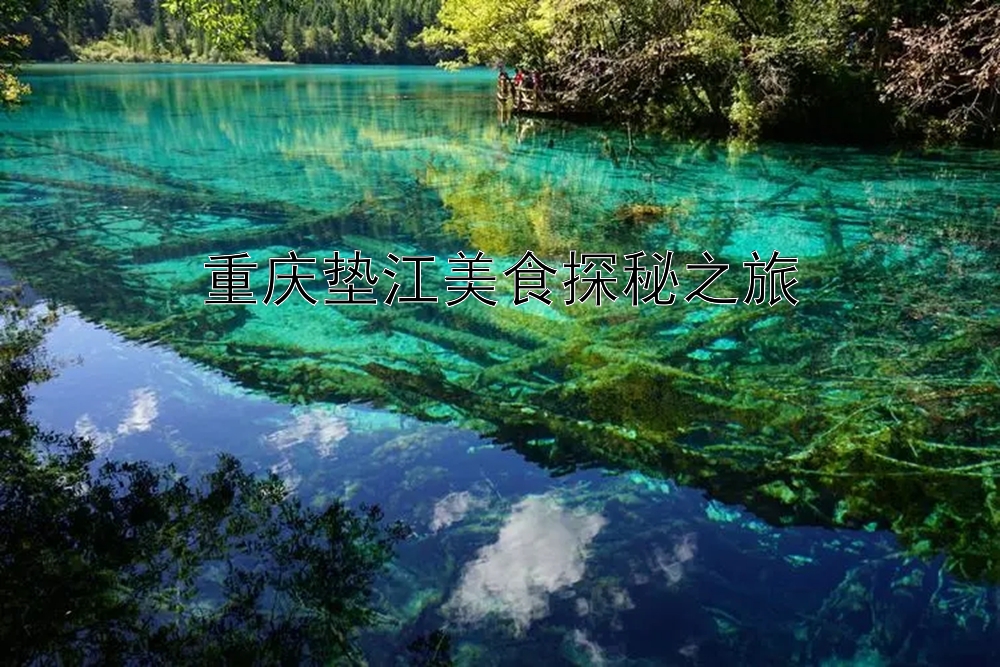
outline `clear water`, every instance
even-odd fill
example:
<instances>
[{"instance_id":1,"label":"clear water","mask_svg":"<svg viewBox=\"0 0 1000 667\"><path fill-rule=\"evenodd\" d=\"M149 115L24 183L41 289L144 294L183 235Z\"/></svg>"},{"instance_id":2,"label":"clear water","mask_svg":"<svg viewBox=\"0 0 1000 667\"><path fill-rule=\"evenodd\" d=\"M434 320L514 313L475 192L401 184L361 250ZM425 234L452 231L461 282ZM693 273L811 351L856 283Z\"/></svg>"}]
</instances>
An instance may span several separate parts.
<instances>
[{"instance_id":1,"label":"clear water","mask_svg":"<svg viewBox=\"0 0 1000 667\"><path fill-rule=\"evenodd\" d=\"M620 132L497 116L489 73L393 68L33 67L31 106L3 118L0 134L0 270L67 309L48 347L68 363L57 379L37 389L36 415L48 426L90 435L108 456L171 462L193 475L210 469L217 451L235 452L251 468L276 471L310 503L337 496L379 505L418 529L380 586L390 624L365 640L372 664L387 664L414 634L445 625L455 637L457 663L473 665L996 664L1000 523L994 512L999 348L996 228L1000 213L1000 154L963 151L929 154L779 146L750 149L625 137ZM248 252L261 266L249 280L258 303L268 290L267 260L290 252L320 260L337 252L371 257L380 302L393 284L382 269L396 269L401 295L413 293L407 266L392 266L387 254L434 256L423 272L424 291L440 303L330 307L322 277L303 283L317 306L294 294L283 305L208 305L210 254ZM564 264L573 252L675 251L675 304L563 304ZM798 257L797 305L714 305L683 300L705 276L683 268L706 252L734 267L708 292L743 298L752 252ZM460 251L492 257L496 308L471 299L447 308L449 261ZM553 304L513 305L514 282L501 274L530 249L555 267Z\"/></svg>"}]
</instances>

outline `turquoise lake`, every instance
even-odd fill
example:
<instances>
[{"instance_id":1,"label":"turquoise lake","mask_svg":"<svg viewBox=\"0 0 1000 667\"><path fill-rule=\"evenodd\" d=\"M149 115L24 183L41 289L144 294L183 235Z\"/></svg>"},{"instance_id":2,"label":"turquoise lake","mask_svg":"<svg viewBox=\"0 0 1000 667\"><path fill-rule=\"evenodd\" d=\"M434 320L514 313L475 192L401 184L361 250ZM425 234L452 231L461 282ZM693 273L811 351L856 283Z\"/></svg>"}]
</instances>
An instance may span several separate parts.
<instances>
[{"instance_id":1,"label":"turquoise lake","mask_svg":"<svg viewBox=\"0 0 1000 667\"><path fill-rule=\"evenodd\" d=\"M370 665L392 665L413 635L443 627L452 635L456 665L991 665L1000 663L1000 286L1000 153L965 150L929 151L683 142L497 113L491 72L384 67L74 66L29 67L32 96L21 110L0 117L0 283L25 282L33 298L63 309L46 347L63 364L57 377L35 389L34 415L47 427L90 437L106 457L173 463L185 474L204 474L224 450L256 472L274 471L307 502L375 503L416 530L378 584L378 602L387 622L363 638ZM210 304L213 257L245 253L248 304ZM551 305L534 298L521 305L512 268L530 251L547 266ZM332 286L322 272L358 251L378 280L354 280L376 304L346 306L346 270ZM724 305L690 297L709 272L688 266L715 262L731 267L702 293L737 302ZM764 265L777 251L775 281L750 282L754 251ZM289 251L296 252L302 292L284 279ZM438 301L414 302L413 260L422 256L421 293ZM627 254L639 252L640 280L628 291ZM473 281L457 270L481 251L483 263Z\"/></svg>"}]
</instances>

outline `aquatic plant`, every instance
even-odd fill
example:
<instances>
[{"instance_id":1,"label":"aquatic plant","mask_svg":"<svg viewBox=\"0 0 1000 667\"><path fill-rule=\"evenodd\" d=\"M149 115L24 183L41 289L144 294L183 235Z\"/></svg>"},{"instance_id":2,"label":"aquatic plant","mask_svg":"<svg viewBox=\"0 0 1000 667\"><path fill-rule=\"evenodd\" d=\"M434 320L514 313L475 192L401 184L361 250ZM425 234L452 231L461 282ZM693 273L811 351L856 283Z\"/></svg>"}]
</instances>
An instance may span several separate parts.
<instances>
[{"instance_id":1,"label":"aquatic plant","mask_svg":"<svg viewBox=\"0 0 1000 667\"><path fill-rule=\"evenodd\" d=\"M891 527L915 554L946 552L952 569L968 578L1000 578L996 500L998 410L996 276L999 272L987 221L996 220L989 202L947 184L914 207L911 193L874 188L865 203L837 191L851 176L828 166L823 190L806 190L800 176L783 178L774 162L752 154L734 158L735 168L765 171L778 183L762 200L777 217L793 210L823 221L828 237L797 273L799 305L721 307L680 303L667 307L554 305L544 309L426 304L347 309L290 302L280 307L206 307L208 255L244 251L259 259L296 250L301 257L326 258L335 250L374 257L374 272L390 266L384 256L407 244L417 252L444 253L485 239L506 253L526 239L543 244L543 257L557 265L586 232L601 251L636 250L632 243L678 244L677 265L698 260L707 243L722 262L740 265L736 203L677 203L675 225L621 225L621 200L593 209L578 231L559 217L592 203L555 182L533 188L515 172L474 169L475 161L446 142L440 149L462 173L454 177L443 160L406 186L422 207L438 201L440 222L416 229L398 200L370 200L328 211L234 194L226 189L188 181L117 158L71 150L66 156L104 174L98 185L7 171L0 181L5 202L0 219L5 261L35 288L128 336L168 344L189 358L221 370L237 382L287 401L372 402L427 420L467 426L560 473L585 465L630 469L704 488L719 500L748 506L771 522ZM527 191L523 208L512 208L512 237L496 236L500 223L481 203ZM7 134L16 150L64 151L59 144ZM425 285L443 285L447 268L441 255L423 274ZM747 285L723 281L718 294L741 298ZM67 281L54 267L71 267L86 279ZM266 287L266 275L256 274L251 286L259 299ZM17 206L16 202L43 194L46 206ZM379 280L373 295L385 300L391 281ZM319 277L305 285L315 293L326 289ZM136 207L109 210L108 201Z\"/></svg>"}]
</instances>

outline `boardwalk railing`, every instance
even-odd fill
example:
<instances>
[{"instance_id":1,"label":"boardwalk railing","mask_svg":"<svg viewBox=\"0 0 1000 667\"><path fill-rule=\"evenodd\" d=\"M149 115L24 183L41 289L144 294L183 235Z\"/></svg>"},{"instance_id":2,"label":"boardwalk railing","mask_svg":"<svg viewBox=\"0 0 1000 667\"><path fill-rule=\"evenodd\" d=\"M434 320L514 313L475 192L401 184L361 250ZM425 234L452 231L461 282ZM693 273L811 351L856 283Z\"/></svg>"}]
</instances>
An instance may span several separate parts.
<instances>
[{"instance_id":1,"label":"boardwalk railing","mask_svg":"<svg viewBox=\"0 0 1000 667\"><path fill-rule=\"evenodd\" d=\"M519 112L543 114L557 114L557 107L548 97L542 89L529 85L515 85L511 80L499 79L497 86L497 101L499 105L512 105L514 113Z\"/></svg>"}]
</instances>

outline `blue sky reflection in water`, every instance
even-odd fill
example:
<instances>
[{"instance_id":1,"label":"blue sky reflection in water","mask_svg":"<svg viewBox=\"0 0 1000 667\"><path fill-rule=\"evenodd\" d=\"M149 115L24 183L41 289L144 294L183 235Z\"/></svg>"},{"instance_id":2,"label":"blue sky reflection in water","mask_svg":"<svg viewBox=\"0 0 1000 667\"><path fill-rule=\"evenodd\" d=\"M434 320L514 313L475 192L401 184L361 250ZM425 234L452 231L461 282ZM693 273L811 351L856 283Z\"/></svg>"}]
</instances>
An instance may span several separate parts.
<instances>
[{"instance_id":1,"label":"blue sky reflection in water","mask_svg":"<svg viewBox=\"0 0 1000 667\"><path fill-rule=\"evenodd\" d=\"M557 258L587 239L589 251L670 248L737 257L777 249L801 262L896 231L899 253L915 252L902 229L915 209L929 220L955 214L957 205L994 207L1000 176L987 168L997 156L967 152L927 159L844 150L772 147L740 156L718 147L641 141L631 156L598 130L513 121L501 126L491 107L490 75L398 68L47 68L32 70L33 98L27 112L4 119L1 205L26 214L40 242L67 262L45 266L4 255L14 274L69 310L50 339L50 351L73 362L37 393L36 413L48 426L90 435L107 455L173 462L184 472L204 472L219 449L234 452L251 468L277 470L310 503L335 495L378 504L418 529L381 586L387 611L402 633L368 642L373 664L387 664L407 635L449 623L463 664L692 665L727 664L994 664L998 636L996 590L951 579L938 559L907 558L888 532L770 525L737 507L705 499L701 491L637 473L588 471L557 476L478 435L477 423L441 405L428 405L419 420L396 411L309 395L310 375L289 371L312 359L333 366L360 357L399 367L420 362L425 376L451 378L477 369L452 347L474 343L413 322L357 321L322 306L234 307L207 318L184 320L208 294L202 238L209 234L215 251L252 251L259 262L286 252L360 248L373 256L422 250L442 258L460 249L486 251L505 267L528 247ZM695 351L692 363L739 364L740 344L722 338ZM222 349L248 350L252 345L268 375L240 365L213 367ZM471 300L464 332L489 339ZM121 281L113 262L140 264L144 275ZM650 224L636 212L648 202L667 203ZM552 319L557 336L562 312L540 308L531 313ZM714 315L704 310L677 327L691 329ZM69 183L90 184L92 199L74 195ZM875 216L899 223L873 230ZM499 342L486 356L510 353ZM334 217L302 223L316 212ZM272 222L283 215L289 235Z\"/></svg>"},{"instance_id":2,"label":"blue sky reflection in water","mask_svg":"<svg viewBox=\"0 0 1000 667\"><path fill-rule=\"evenodd\" d=\"M556 659L581 664L682 664L699 659L733 659L715 643L746 642L750 664L763 664L786 651L808 651L794 633L838 631L839 611L805 622L800 619L840 586L846 595L862 596L877 576L892 576L901 567L923 572L922 564L901 558L890 535L808 528L773 528L736 508L705 499L700 492L634 473L612 476L593 471L556 478L470 433L361 407L337 405L281 406L258 393L242 390L209 369L199 368L167 350L132 343L68 313L50 337L49 348L69 361L56 379L38 388L35 413L46 425L92 437L106 455L176 463L184 473L207 470L217 449L232 451L261 469L275 469L302 497L319 503L328 492L359 502L381 502L390 516L403 518L416 528L420 538L404 547L384 591L400 619L412 621L442 605L444 617L469 633L468 660L482 665L481 649L508 664L543 664ZM887 601L886 616L906 612L907 598Z\"/></svg>"}]
</instances>

